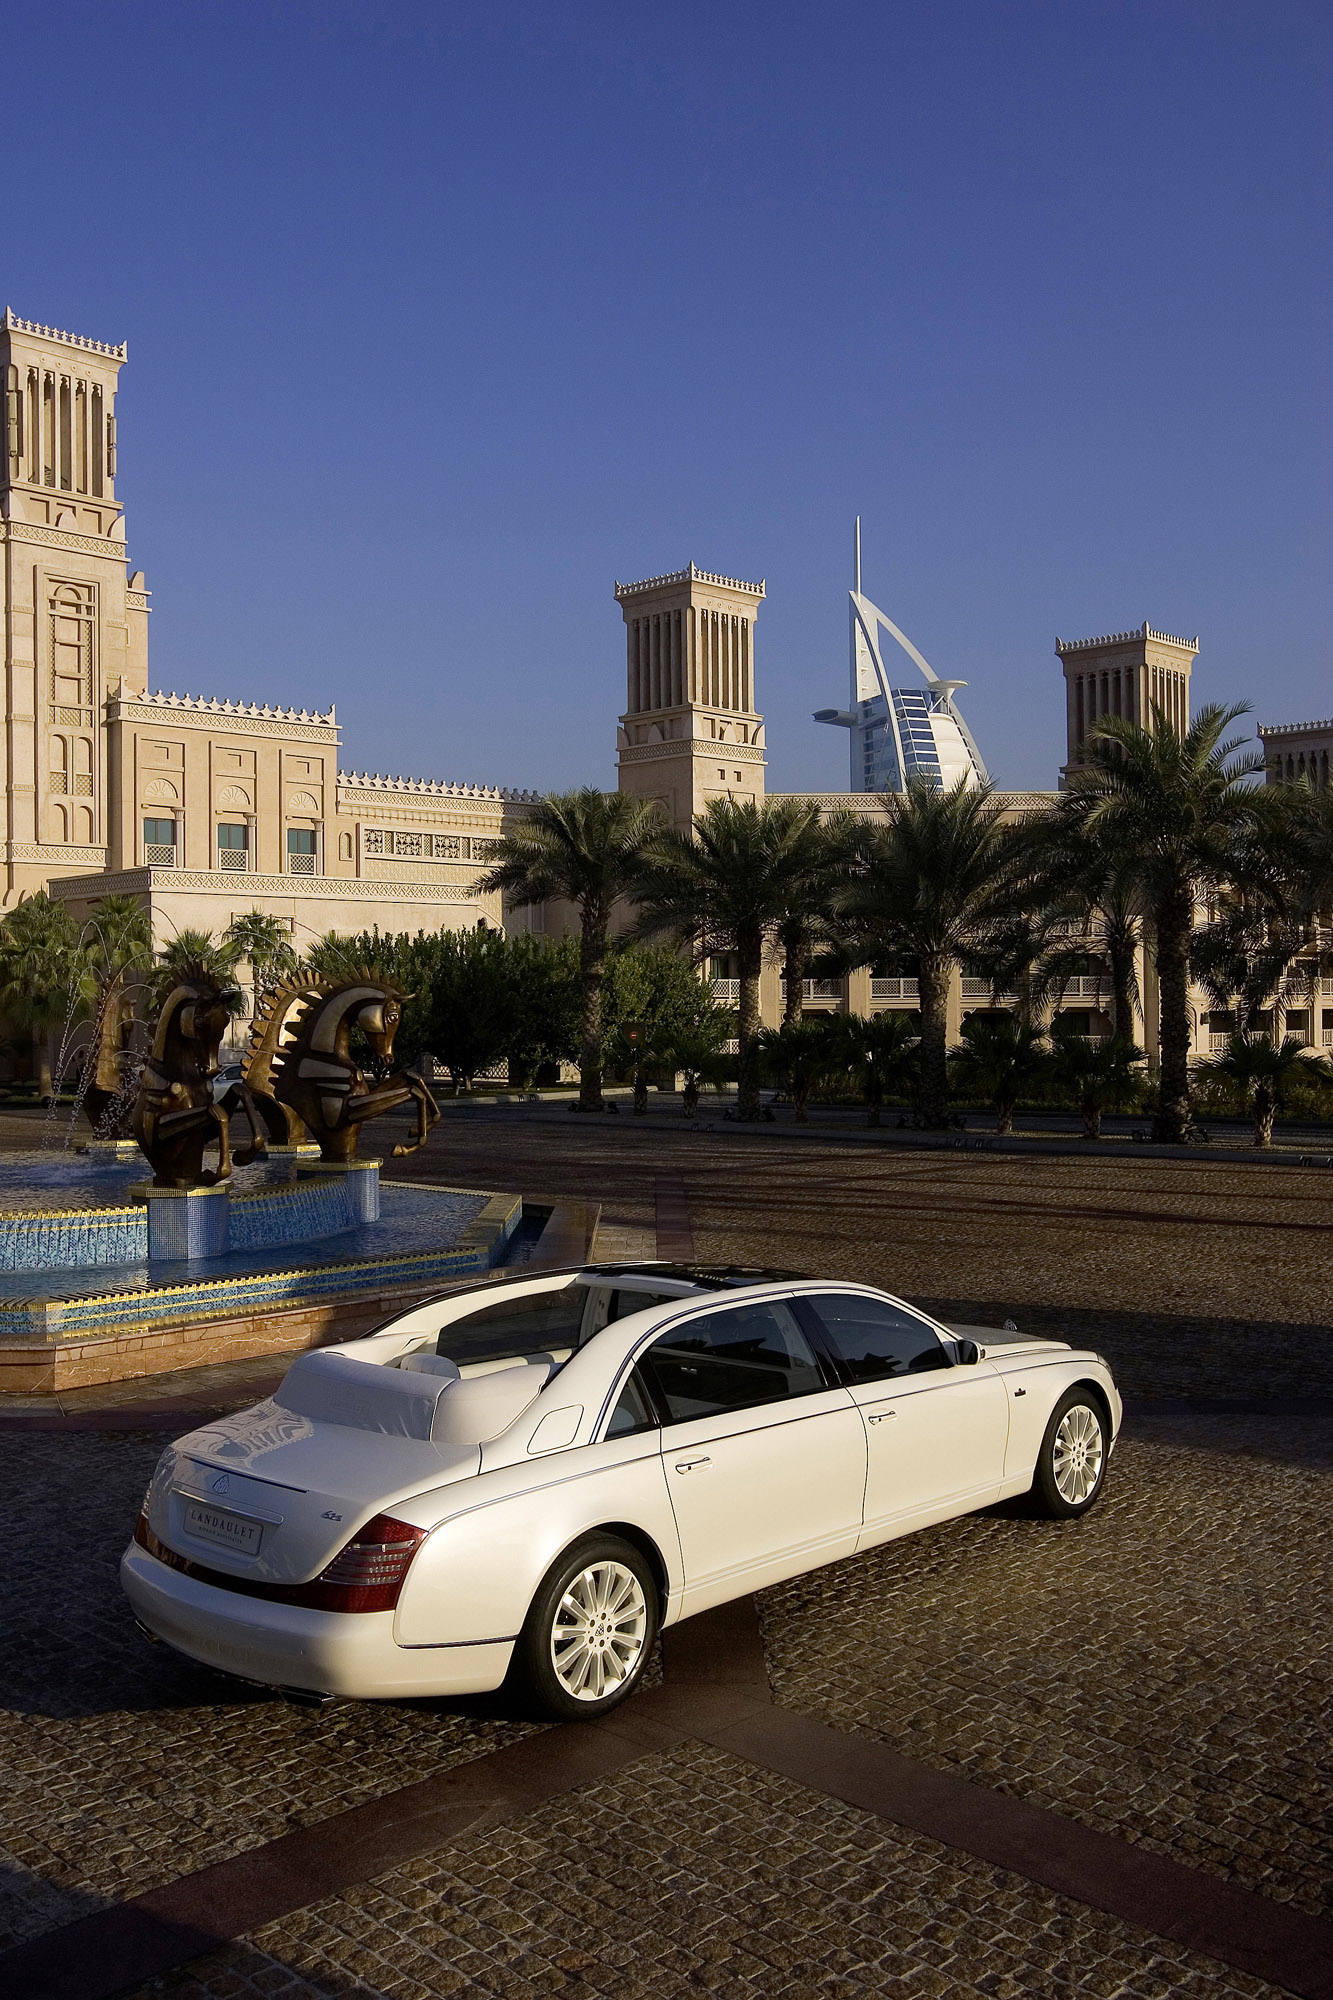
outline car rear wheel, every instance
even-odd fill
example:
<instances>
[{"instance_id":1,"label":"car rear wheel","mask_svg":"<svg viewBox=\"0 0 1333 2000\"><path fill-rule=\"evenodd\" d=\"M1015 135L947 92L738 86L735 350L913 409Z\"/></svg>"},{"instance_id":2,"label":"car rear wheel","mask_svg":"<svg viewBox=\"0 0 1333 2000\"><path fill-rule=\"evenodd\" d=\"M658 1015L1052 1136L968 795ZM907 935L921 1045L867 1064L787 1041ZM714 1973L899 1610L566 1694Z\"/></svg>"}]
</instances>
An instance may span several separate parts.
<instances>
[{"instance_id":1,"label":"car rear wheel","mask_svg":"<svg viewBox=\"0 0 1333 2000\"><path fill-rule=\"evenodd\" d=\"M1052 1414L1042 1442L1032 1492L1034 1500L1048 1517L1065 1520L1085 1513L1097 1500L1104 1482L1107 1460L1108 1429L1105 1414L1096 1396L1085 1389L1076 1388L1066 1392Z\"/></svg>"},{"instance_id":2,"label":"car rear wheel","mask_svg":"<svg viewBox=\"0 0 1333 2000\"><path fill-rule=\"evenodd\" d=\"M515 1654L515 1670L535 1705L552 1720L592 1720L610 1711L628 1696L640 1678L655 1640L658 1620L657 1590L648 1564L638 1549L610 1535L591 1537L567 1551L551 1569L532 1602Z\"/></svg>"}]
</instances>

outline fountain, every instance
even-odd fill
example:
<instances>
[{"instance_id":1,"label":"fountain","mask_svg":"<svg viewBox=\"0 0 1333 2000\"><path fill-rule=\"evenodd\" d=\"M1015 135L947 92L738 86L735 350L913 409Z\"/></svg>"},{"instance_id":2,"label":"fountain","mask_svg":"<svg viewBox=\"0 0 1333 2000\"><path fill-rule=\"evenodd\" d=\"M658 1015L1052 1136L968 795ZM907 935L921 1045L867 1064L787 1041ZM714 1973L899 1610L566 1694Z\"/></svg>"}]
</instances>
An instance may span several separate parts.
<instances>
[{"instance_id":1,"label":"fountain","mask_svg":"<svg viewBox=\"0 0 1333 2000\"><path fill-rule=\"evenodd\" d=\"M135 1015L121 973L103 980L78 1092L95 1130L83 1152L0 1154L0 1389L28 1390L110 1379L306 1342L335 1316L364 1319L383 1295L477 1273L500 1261L522 1216L522 1198L380 1180L381 1159L358 1154L367 1121L410 1103L416 1114L412 1137L392 1148L395 1156L418 1150L440 1114L427 1084L411 1070L392 1070L393 1043L406 996L379 973L360 967L337 979L305 972L279 985L256 1012L240 1082L215 1102L219 1048L230 1019L229 993L202 965L187 965L158 1011L150 1048L140 1061L131 1051ZM305 1307L305 1321L275 1328L271 1314ZM231 1115L245 1118L247 1143L232 1149ZM357 1060L354 1037L370 1052Z\"/></svg>"}]
</instances>

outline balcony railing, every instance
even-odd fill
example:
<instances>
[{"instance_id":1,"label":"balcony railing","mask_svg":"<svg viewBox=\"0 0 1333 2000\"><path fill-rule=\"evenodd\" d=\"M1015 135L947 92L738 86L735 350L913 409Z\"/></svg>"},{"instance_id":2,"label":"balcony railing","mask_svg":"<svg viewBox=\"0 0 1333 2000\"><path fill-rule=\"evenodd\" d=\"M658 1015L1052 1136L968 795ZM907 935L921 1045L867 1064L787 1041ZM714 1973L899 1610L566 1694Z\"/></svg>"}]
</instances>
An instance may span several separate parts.
<instances>
[{"instance_id":1,"label":"balcony railing","mask_svg":"<svg viewBox=\"0 0 1333 2000\"><path fill-rule=\"evenodd\" d=\"M915 999L919 997L918 982L916 978L898 977L871 977L871 997L876 1000L899 999Z\"/></svg>"},{"instance_id":2,"label":"balcony railing","mask_svg":"<svg viewBox=\"0 0 1333 2000\"><path fill-rule=\"evenodd\" d=\"M991 982L984 979L965 977L961 981L961 991L963 1000L991 1000L993 995L994 1004L1011 1005L1018 1003L1019 997L1017 991L1005 990L993 993Z\"/></svg>"},{"instance_id":3,"label":"balcony railing","mask_svg":"<svg viewBox=\"0 0 1333 2000\"><path fill-rule=\"evenodd\" d=\"M735 1004L740 1001L740 979L716 978L710 982L714 999L718 1004Z\"/></svg>"},{"instance_id":4,"label":"balcony railing","mask_svg":"<svg viewBox=\"0 0 1333 2000\"><path fill-rule=\"evenodd\" d=\"M218 866L221 871L247 872L249 859L248 850L241 848L218 848Z\"/></svg>"},{"instance_id":5,"label":"balcony railing","mask_svg":"<svg viewBox=\"0 0 1333 2000\"><path fill-rule=\"evenodd\" d=\"M315 855L308 853L289 853L287 859L289 873L296 875L313 876L315 872Z\"/></svg>"},{"instance_id":6,"label":"balcony railing","mask_svg":"<svg viewBox=\"0 0 1333 2000\"><path fill-rule=\"evenodd\" d=\"M174 844L146 843L144 849L144 864L150 868L157 867L166 868L176 866L176 848Z\"/></svg>"}]
</instances>

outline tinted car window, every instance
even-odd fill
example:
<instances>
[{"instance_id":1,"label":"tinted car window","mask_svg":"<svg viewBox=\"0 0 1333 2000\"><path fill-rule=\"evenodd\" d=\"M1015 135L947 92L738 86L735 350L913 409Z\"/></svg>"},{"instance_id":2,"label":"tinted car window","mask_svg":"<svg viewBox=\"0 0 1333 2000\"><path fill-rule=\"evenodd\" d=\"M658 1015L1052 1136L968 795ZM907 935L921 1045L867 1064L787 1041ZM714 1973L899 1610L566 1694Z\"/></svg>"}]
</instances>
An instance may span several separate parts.
<instances>
[{"instance_id":1,"label":"tinted car window","mask_svg":"<svg viewBox=\"0 0 1333 2000\"><path fill-rule=\"evenodd\" d=\"M435 1351L459 1363L509 1357L576 1345L588 1294L585 1285L575 1282L563 1288L519 1297L503 1297L440 1329Z\"/></svg>"},{"instance_id":2,"label":"tinted car window","mask_svg":"<svg viewBox=\"0 0 1333 2000\"><path fill-rule=\"evenodd\" d=\"M609 1421L605 1435L608 1439L657 1428L657 1418L637 1368L627 1379Z\"/></svg>"},{"instance_id":3,"label":"tinted car window","mask_svg":"<svg viewBox=\"0 0 1333 2000\"><path fill-rule=\"evenodd\" d=\"M607 1325L632 1314L675 1301L681 1296L677 1293L662 1293L619 1288L611 1292L608 1306Z\"/></svg>"},{"instance_id":4,"label":"tinted car window","mask_svg":"<svg viewBox=\"0 0 1333 2000\"><path fill-rule=\"evenodd\" d=\"M825 1327L832 1348L842 1360L853 1383L870 1382L948 1366L948 1356L932 1328L906 1310L887 1301L862 1296L817 1294L808 1299Z\"/></svg>"},{"instance_id":5,"label":"tinted car window","mask_svg":"<svg viewBox=\"0 0 1333 2000\"><path fill-rule=\"evenodd\" d=\"M788 1305L767 1303L722 1310L683 1323L655 1341L643 1359L671 1421L678 1422L816 1392L825 1386L819 1365Z\"/></svg>"}]
</instances>

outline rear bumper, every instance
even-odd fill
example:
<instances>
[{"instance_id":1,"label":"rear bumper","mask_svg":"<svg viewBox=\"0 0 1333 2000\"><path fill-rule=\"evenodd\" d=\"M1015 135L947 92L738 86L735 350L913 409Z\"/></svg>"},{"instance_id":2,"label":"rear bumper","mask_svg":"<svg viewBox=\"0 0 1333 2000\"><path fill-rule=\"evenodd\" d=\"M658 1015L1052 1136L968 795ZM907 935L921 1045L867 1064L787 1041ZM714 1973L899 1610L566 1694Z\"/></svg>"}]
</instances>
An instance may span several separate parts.
<instances>
[{"instance_id":1,"label":"rear bumper","mask_svg":"<svg viewBox=\"0 0 1333 2000\"><path fill-rule=\"evenodd\" d=\"M509 1668L513 1642L405 1648L393 1642L393 1611L361 1614L328 1612L273 1603L214 1587L169 1569L133 1543L121 1558L120 1581L135 1615L144 1627L182 1654L225 1673L271 1686L368 1699L488 1692L500 1686Z\"/></svg>"}]
</instances>

